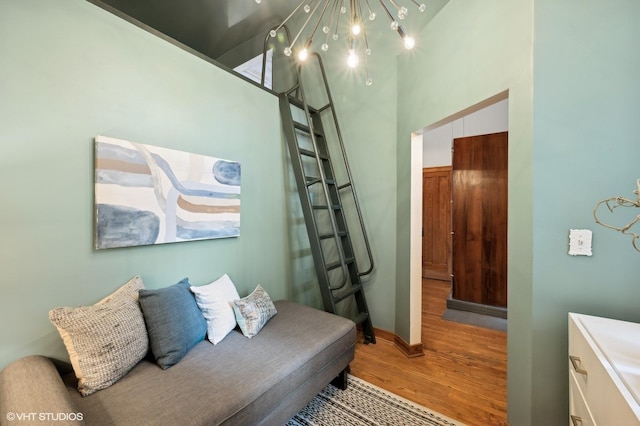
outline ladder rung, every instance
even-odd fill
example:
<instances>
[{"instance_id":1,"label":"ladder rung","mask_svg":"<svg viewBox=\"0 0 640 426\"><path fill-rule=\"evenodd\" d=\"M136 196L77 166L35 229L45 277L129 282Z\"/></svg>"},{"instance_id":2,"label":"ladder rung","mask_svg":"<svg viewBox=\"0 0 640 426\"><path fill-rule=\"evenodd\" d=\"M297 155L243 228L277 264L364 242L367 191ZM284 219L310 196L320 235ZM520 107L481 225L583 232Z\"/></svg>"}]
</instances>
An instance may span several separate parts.
<instances>
[{"instance_id":1,"label":"ladder rung","mask_svg":"<svg viewBox=\"0 0 640 426\"><path fill-rule=\"evenodd\" d=\"M320 235L319 237L321 240L330 239L334 238L334 234L326 234L324 235ZM339 237L344 237L348 235L347 232L343 231L339 231L338 234Z\"/></svg>"},{"instance_id":2,"label":"ladder rung","mask_svg":"<svg viewBox=\"0 0 640 426\"><path fill-rule=\"evenodd\" d=\"M300 154L303 155L316 158L316 154L314 151L306 149L299 149ZM323 160L328 160L328 158L326 155L322 155L322 154L318 157Z\"/></svg>"},{"instance_id":3,"label":"ladder rung","mask_svg":"<svg viewBox=\"0 0 640 426\"><path fill-rule=\"evenodd\" d=\"M288 99L290 104L291 104L299 108L299 109L304 110L304 105L301 100L298 99L294 97L289 96ZM319 111L318 110L309 105L307 105L308 109L309 109L310 113L316 113ZM322 109L328 108L326 107L330 105L325 105Z\"/></svg>"},{"instance_id":4,"label":"ladder rung","mask_svg":"<svg viewBox=\"0 0 640 426\"><path fill-rule=\"evenodd\" d=\"M357 324L361 324L365 322L369 317L368 313L364 312L360 312L353 320L353 322Z\"/></svg>"},{"instance_id":5,"label":"ladder rung","mask_svg":"<svg viewBox=\"0 0 640 426\"><path fill-rule=\"evenodd\" d=\"M341 267L342 263L339 261L338 261L326 265L326 269L329 271L330 270L336 269L340 267ZM353 262L353 258L347 258L346 260L345 258L345 263L348 264Z\"/></svg>"},{"instance_id":6,"label":"ladder rung","mask_svg":"<svg viewBox=\"0 0 640 426\"><path fill-rule=\"evenodd\" d=\"M322 182L321 178L317 177L310 176L306 176L307 184L307 186L310 186L314 184ZM330 185L334 185L336 184L335 180L331 179L326 179L326 183Z\"/></svg>"},{"instance_id":7,"label":"ladder rung","mask_svg":"<svg viewBox=\"0 0 640 426\"><path fill-rule=\"evenodd\" d=\"M333 297L335 303L339 303L340 301L344 300L349 297L362 290L362 285L357 284L348 289L349 290L342 294Z\"/></svg>"},{"instance_id":8,"label":"ladder rung","mask_svg":"<svg viewBox=\"0 0 640 426\"><path fill-rule=\"evenodd\" d=\"M309 126L306 124L294 121L294 127L299 130L303 131L304 133L309 134L311 133ZM316 137L323 137L325 136L321 133L316 131L314 133Z\"/></svg>"},{"instance_id":9,"label":"ladder rung","mask_svg":"<svg viewBox=\"0 0 640 426\"><path fill-rule=\"evenodd\" d=\"M343 206L339 205L333 205L329 206L325 205L314 205L311 207L315 210L327 210L330 208L334 210L341 210Z\"/></svg>"}]
</instances>

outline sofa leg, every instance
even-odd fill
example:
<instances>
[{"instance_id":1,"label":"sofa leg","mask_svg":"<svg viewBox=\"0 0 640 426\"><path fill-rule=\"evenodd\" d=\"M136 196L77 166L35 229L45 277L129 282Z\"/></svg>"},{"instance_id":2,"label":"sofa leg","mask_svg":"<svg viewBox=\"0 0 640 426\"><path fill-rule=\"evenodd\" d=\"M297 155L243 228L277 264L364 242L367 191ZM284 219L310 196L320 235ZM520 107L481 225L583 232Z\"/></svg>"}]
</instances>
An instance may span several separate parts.
<instances>
[{"instance_id":1,"label":"sofa leg","mask_svg":"<svg viewBox=\"0 0 640 426\"><path fill-rule=\"evenodd\" d=\"M344 390L346 390L348 381L347 379L350 369L348 365L344 370L343 370L332 380L331 384L339 389Z\"/></svg>"}]
</instances>

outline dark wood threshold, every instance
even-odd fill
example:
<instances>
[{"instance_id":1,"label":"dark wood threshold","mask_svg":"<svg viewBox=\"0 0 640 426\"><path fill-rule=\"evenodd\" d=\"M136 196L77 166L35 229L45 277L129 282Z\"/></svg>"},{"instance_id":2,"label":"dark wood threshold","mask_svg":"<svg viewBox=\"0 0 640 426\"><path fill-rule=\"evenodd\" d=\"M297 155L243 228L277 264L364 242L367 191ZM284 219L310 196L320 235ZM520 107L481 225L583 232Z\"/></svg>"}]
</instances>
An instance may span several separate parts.
<instances>
[{"instance_id":1,"label":"dark wood threshold","mask_svg":"<svg viewBox=\"0 0 640 426\"><path fill-rule=\"evenodd\" d=\"M466 301L450 298L448 298L446 304L447 308L461 311L465 311L507 319L508 310L504 307L493 306L480 304L472 302Z\"/></svg>"}]
</instances>

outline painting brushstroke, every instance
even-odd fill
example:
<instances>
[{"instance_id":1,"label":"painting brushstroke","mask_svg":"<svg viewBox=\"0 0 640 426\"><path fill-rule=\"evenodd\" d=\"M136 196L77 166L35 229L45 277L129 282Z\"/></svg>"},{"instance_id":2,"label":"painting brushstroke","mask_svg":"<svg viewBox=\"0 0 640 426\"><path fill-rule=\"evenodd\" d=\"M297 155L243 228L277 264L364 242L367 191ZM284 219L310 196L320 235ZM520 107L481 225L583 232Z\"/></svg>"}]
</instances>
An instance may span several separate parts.
<instances>
[{"instance_id":1,"label":"painting brushstroke","mask_svg":"<svg viewBox=\"0 0 640 426\"><path fill-rule=\"evenodd\" d=\"M238 162L101 136L95 138L95 204L96 212L95 249L102 249L239 236L240 224L240 194L241 168Z\"/></svg>"}]
</instances>

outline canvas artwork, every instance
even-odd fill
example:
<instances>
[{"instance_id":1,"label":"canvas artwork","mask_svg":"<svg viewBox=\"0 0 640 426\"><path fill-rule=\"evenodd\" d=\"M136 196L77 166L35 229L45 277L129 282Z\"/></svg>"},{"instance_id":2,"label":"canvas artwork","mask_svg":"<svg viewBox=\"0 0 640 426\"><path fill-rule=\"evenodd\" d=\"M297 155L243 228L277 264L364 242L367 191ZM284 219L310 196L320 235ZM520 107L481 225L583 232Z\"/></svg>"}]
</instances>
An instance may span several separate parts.
<instances>
[{"instance_id":1,"label":"canvas artwork","mask_svg":"<svg viewBox=\"0 0 640 426\"><path fill-rule=\"evenodd\" d=\"M95 170L96 248L100 249L157 244L238 236L240 228L240 191L241 169L237 162L101 136L95 138Z\"/></svg>"}]
</instances>

